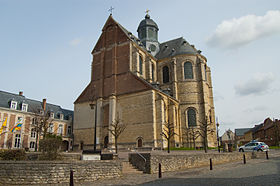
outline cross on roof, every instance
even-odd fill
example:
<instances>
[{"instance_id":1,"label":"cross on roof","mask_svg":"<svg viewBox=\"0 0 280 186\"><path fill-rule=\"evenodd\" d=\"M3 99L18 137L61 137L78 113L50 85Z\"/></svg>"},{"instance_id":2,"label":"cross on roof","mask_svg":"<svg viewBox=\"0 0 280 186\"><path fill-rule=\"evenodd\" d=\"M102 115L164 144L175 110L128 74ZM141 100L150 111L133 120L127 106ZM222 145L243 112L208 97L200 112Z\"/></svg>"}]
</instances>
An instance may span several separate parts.
<instances>
[{"instance_id":1,"label":"cross on roof","mask_svg":"<svg viewBox=\"0 0 280 186\"><path fill-rule=\"evenodd\" d=\"M108 10L112 16L112 13L114 9L112 6L111 6L109 10Z\"/></svg>"},{"instance_id":2,"label":"cross on roof","mask_svg":"<svg viewBox=\"0 0 280 186\"><path fill-rule=\"evenodd\" d=\"M147 14L151 11L148 9L144 12Z\"/></svg>"}]
</instances>

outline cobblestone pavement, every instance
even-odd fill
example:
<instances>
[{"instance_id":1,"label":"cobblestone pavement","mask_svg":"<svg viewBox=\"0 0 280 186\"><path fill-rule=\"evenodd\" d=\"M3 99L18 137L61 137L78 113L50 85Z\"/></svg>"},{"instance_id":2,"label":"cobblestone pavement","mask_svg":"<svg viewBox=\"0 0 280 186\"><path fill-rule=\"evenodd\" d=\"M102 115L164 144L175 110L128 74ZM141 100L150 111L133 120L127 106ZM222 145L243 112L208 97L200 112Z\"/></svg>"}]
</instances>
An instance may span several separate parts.
<instances>
[{"instance_id":1,"label":"cobblestone pavement","mask_svg":"<svg viewBox=\"0 0 280 186\"><path fill-rule=\"evenodd\" d=\"M254 159L247 161L247 164L245 165L241 162L236 162L218 165L213 165L213 170L210 171L208 167L193 168L191 169L173 172L168 172L162 173L162 178L158 180L158 174L133 174L125 175L120 178L101 180L96 181L93 183L89 183L77 184L86 186L95 185L162 185L279 185L280 181L280 151L276 151L272 150L269 154L270 154L270 160L262 159Z\"/></svg>"}]
</instances>

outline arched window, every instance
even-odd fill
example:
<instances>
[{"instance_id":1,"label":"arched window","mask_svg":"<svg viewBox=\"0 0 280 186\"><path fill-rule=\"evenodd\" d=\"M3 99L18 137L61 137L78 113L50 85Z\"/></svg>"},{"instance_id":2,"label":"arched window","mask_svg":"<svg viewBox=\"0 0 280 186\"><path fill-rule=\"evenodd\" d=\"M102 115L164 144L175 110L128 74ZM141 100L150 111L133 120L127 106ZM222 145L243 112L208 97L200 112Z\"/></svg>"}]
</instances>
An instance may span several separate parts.
<instances>
[{"instance_id":1,"label":"arched window","mask_svg":"<svg viewBox=\"0 0 280 186\"><path fill-rule=\"evenodd\" d=\"M139 72L142 76L143 72L143 61L141 56L139 54Z\"/></svg>"},{"instance_id":2,"label":"arched window","mask_svg":"<svg viewBox=\"0 0 280 186\"><path fill-rule=\"evenodd\" d=\"M190 62L185 62L184 65L184 78L187 79L193 79L193 70L192 63Z\"/></svg>"},{"instance_id":3,"label":"arched window","mask_svg":"<svg viewBox=\"0 0 280 186\"><path fill-rule=\"evenodd\" d=\"M143 145L142 137L141 139L140 137L137 141L137 145L138 147L142 147Z\"/></svg>"},{"instance_id":4,"label":"arched window","mask_svg":"<svg viewBox=\"0 0 280 186\"><path fill-rule=\"evenodd\" d=\"M194 126L196 126L197 125L196 120L196 112L193 108L189 108L191 109L188 109L187 113L188 119L188 125L189 127Z\"/></svg>"},{"instance_id":5,"label":"arched window","mask_svg":"<svg viewBox=\"0 0 280 186\"><path fill-rule=\"evenodd\" d=\"M207 66L205 64L204 68L205 76L205 80L207 80Z\"/></svg>"},{"instance_id":6,"label":"arched window","mask_svg":"<svg viewBox=\"0 0 280 186\"><path fill-rule=\"evenodd\" d=\"M156 80L155 79L154 77L154 73L155 67L154 69L154 64L152 64L151 67L152 77L152 81Z\"/></svg>"},{"instance_id":7,"label":"arched window","mask_svg":"<svg viewBox=\"0 0 280 186\"><path fill-rule=\"evenodd\" d=\"M163 83L168 83L169 81L169 70L168 66L164 66L162 71L163 77Z\"/></svg>"}]
</instances>

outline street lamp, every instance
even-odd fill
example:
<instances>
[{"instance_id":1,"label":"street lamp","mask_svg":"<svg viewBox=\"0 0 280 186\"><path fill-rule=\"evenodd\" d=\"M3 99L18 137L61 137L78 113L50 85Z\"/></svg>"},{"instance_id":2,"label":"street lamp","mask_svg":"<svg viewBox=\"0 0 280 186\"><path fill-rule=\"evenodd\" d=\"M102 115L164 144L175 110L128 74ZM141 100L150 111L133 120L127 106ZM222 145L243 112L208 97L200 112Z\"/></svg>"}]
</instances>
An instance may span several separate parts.
<instances>
[{"instance_id":1,"label":"street lamp","mask_svg":"<svg viewBox=\"0 0 280 186\"><path fill-rule=\"evenodd\" d=\"M94 152L96 152L96 144L97 138L96 134L97 122L97 104L90 103L89 106L90 104L91 109L95 109L95 115L94 130Z\"/></svg>"},{"instance_id":2,"label":"street lamp","mask_svg":"<svg viewBox=\"0 0 280 186\"><path fill-rule=\"evenodd\" d=\"M218 134L219 128L218 130L219 125L218 120L216 125L217 127L217 136L218 150L219 154L220 153L219 140L219 132Z\"/></svg>"}]
</instances>

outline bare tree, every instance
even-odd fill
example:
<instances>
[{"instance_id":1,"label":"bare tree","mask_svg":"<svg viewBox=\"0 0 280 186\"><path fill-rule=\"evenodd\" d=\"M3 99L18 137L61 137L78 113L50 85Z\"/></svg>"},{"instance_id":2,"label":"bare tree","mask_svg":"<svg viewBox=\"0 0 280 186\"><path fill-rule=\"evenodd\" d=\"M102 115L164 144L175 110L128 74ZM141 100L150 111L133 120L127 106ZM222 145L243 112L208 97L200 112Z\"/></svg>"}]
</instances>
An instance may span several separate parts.
<instances>
[{"instance_id":1,"label":"bare tree","mask_svg":"<svg viewBox=\"0 0 280 186\"><path fill-rule=\"evenodd\" d=\"M167 117L166 122L164 122L161 135L167 140L168 153L170 153L170 145L172 138L176 135L178 135L175 132L174 124L170 122L169 115L169 108L170 102L169 98L166 104L164 100L162 97L159 99L163 100L164 106L164 110L165 114L167 111Z\"/></svg>"},{"instance_id":2,"label":"bare tree","mask_svg":"<svg viewBox=\"0 0 280 186\"><path fill-rule=\"evenodd\" d=\"M41 113L36 113L34 119L33 117L32 126L35 130L36 136L35 148L35 151L38 151L38 147L37 145L39 141L41 135L42 135L44 140L49 131L50 124L51 124L53 120L50 116L50 113L48 112L39 112Z\"/></svg>"},{"instance_id":3,"label":"bare tree","mask_svg":"<svg viewBox=\"0 0 280 186\"><path fill-rule=\"evenodd\" d=\"M193 146L195 150L196 148L196 139L200 136L199 132L192 127L188 127L190 128L185 128L183 131L187 139L187 141L190 141L189 144L192 143L192 145L190 145L190 147Z\"/></svg>"},{"instance_id":4,"label":"bare tree","mask_svg":"<svg viewBox=\"0 0 280 186\"><path fill-rule=\"evenodd\" d=\"M176 134L174 130L174 126L173 123L171 123L168 121L164 123L161 135L167 140L168 144L168 153L170 153L170 144L171 140Z\"/></svg>"},{"instance_id":5,"label":"bare tree","mask_svg":"<svg viewBox=\"0 0 280 186\"><path fill-rule=\"evenodd\" d=\"M208 136L209 134L213 134L214 130L215 129L210 128L211 122L208 122L208 119L206 115L204 122L203 120L203 122L198 120L200 124L198 127L199 130L198 131L199 135L202 137L203 141L203 147L206 154L208 151Z\"/></svg>"},{"instance_id":6,"label":"bare tree","mask_svg":"<svg viewBox=\"0 0 280 186\"><path fill-rule=\"evenodd\" d=\"M111 124L111 128L109 127L108 129L109 131L114 137L115 151L117 155L118 152L118 139L121 134L126 128L126 124L123 124L121 120L117 117L113 123Z\"/></svg>"}]
</instances>

